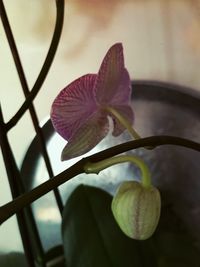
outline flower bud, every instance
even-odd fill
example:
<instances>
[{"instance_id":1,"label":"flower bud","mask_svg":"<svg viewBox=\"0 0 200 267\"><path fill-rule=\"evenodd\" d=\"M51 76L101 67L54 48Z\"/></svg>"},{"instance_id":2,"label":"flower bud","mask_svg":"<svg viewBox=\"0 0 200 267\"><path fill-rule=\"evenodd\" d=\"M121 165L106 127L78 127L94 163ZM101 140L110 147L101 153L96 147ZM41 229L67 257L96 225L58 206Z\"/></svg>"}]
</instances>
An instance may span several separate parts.
<instances>
[{"instance_id":1,"label":"flower bud","mask_svg":"<svg viewBox=\"0 0 200 267\"><path fill-rule=\"evenodd\" d=\"M121 184L117 192L112 201L112 211L115 218L119 226L124 233L128 236L134 239L140 240L144 240L150 237L154 232L157 226L159 219L160 215L161 203L160 194L158 190L153 186L145 187L141 183L134 181L126 181Z\"/></svg>"}]
</instances>

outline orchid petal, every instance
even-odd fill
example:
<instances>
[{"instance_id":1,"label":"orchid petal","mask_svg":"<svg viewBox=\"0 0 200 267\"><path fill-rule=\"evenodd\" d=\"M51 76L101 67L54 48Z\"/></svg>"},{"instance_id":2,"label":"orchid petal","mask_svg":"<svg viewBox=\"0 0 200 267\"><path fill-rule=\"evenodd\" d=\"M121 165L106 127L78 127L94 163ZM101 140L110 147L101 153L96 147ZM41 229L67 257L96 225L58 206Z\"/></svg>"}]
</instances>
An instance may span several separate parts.
<instances>
[{"instance_id":1,"label":"orchid petal","mask_svg":"<svg viewBox=\"0 0 200 267\"><path fill-rule=\"evenodd\" d=\"M98 103L101 104L109 104L112 99L115 95L116 94L116 90L121 82L122 77L124 73L124 61L122 44L121 43L117 43L110 48L104 58L99 71L98 74L95 85L96 98Z\"/></svg>"},{"instance_id":2,"label":"orchid petal","mask_svg":"<svg viewBox=\"0 0 200 267\"><path fill-rule=\"evenodd\" d=\"M94 93L93 89L94 85L97 75L95 74L87 74L74 81L69 85L61 91L54 101L52 107L51 114L51 118L53 125L55 129L64 139L69 140L76 130L82 126L92 113L96 111L96 105Z\"/></svg>"},{"instance_id":3,"label":"orchid petal","mask_svg":"<svg viewBox=\"0 0 200 267\"><path fill-rule=\"evenodd\" d=\"M107 134L109 130L109 124L108 119L105 113L99 112L94 114L93 114L83 126L78 129L69 141L62 151L61 160L67 160L81 155L84 154L89 151L97 145Z\"/></svg>"},{"instance_id":4,"label":"orchid petal","mask_svg":"<svg viewBox=\"0 0 200 267\"><path fill-rule=\"evenodd\" d=\"M131 107L126 105L127 106L113 106L114 109L130 123L132 124L134 119L134 115L133 111ZM118 136L126 130L126 129L113 115L109 115L112 117L114 125L112 135L114 136Z\"/></svg>"},{"instance_id":5,"label":"orchid petal","mask_svg":"<svg viewBox=\"0 0 200 267\"><path fill-rule=\"evenodd\" d=\"M123 72L122 70L121 78L118 85L115 89L115 96L114 94L112 99L111 99L109 104L112 105L125 105L129 104L131 98L131 94L132 90L131 82L128 71L124 68Z\"/></svg>"}]
</instances>

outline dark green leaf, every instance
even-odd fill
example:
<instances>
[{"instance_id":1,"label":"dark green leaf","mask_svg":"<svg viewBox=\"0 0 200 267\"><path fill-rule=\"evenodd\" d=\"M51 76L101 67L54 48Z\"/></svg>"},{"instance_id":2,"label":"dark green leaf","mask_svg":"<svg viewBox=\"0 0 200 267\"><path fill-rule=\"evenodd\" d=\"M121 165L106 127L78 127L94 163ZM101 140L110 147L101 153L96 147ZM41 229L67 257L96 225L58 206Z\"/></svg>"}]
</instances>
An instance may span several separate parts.
<instances>
[{"instance_id":1,"label":"dark green leaf","mask_svg":"<svg viewBox=\"0 0 200 267\"><path fill-rule=\"evenodd\" d=\"M12 252L8 254L0 254L0 266L3 267L26 267L28 266L26 260L25 255L21 253L17 252Z\"/></svg>"},{"instance_id":2,"label":"dark green leaf","mask_svg":"<svg viewBox=\"0 0 200 267\"><path fill-rule=\"evenodd\" d=\"M156 249L157 258L158 266L161 267L169 267L167 266L174 267L200 267L200 263L199 250L197 246L196 242L189 232L187 228L185 227L184 223L177 215L174 211L173 205L163 205L161 215L159 226L153 238Z\"/></svg>"},{"instance_id":3,"label":"dark green leaf","mask_svg":"<svg viewBox=\"0 0 200 267\"><path fill-rule=\"evenodd\" d=\"M63 246L61 245L57 245L59 246L56 246L52 248L48 251L46 253L44 257L44 262L46 263L45 267L46 265L56 267L61 267L65 266L65 262L64 255Z\"/></svg>"},{"instance_id":4,"label":"dark green leaf","mask_svg":"<svg viewBox=\"0 0 200 267\"><path fill-rule=\"evenodd\" d=\"M66 259L66 266L69 267L148 267L156 267L157 265L154 257L151 239L144 241L136 241L129 238L124 235L119 228L114 219L111 210L111 205L112 197L107 193L99 189L92 187L81 185L74 191L68 200L64 210L62 229L64 245L64 251Z\"/></svg>"}]
</instances>

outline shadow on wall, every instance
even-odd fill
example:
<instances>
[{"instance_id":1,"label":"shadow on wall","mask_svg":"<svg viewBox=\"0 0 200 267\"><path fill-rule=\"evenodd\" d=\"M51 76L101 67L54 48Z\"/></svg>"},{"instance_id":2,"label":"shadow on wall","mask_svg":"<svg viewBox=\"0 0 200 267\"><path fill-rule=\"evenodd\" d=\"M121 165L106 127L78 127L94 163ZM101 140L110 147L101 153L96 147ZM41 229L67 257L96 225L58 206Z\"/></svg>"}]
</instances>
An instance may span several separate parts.
<instances>
[{"instance_id":1,"label":"shadow on wall","mask_svg":"<svg viewBox=\"0 0 200 267\"><path fill-rule=\"evenodd\" d=\"M109 28L117 11L121 7L128 2L132 2L134 0L123 0L125 1L117 0L101 0L103 1L95 0L75 0L71 1L65 1L65 12L66 16L65 21L65 30L63 33L64 36L67 32L71 32L74 37L75 41L73 41L73 46L64 54L69 58L73 58L79 55L83 51L84 47L87 47L88 42L94 34L98 34L99 32L104 31ZM44 0L46 1L41 1L40 5L41 5L40 9L44 12L40 12L40 16L34 28L35 32L40 35L41 38L46 38L49 34L49 25L54 23L54 10L49 5L48 0ZM76 27L79 22L83 32L80 36L80 28L76 33ZM74 18L76 24L74 24ZM73 27L69 26L73 24Z\"/></svg>"},{"instance_id":2,"label":"shadow on wall","mask_svg":"<svg viewBox=\"0 0 200 267\"><path fill-rule=\"evenodd\" d=\"M69 1L65 0L65 29L63 32L64 37L68 32L71 37L73 34L73 44L69 50L64 54L68 57L73 58L79 55L87 45L91 37L109 28L117 11L124 5L128 2L132 2L135 0L123 0L125 1L117 0L100 0L74 0ZM44 39L50 38L55 20L55 5L53 0L50 5L48 0L39 1L35 7L38 10L37 15L38 16L34 23L32 23L32 32L37 35L41 39L46 40ZM76 30L78 24L82 28L80 36L80 28Z\"/></svg>"},{"instance_id":3,"label":"shadow on wall","mask_svg":"<svg viewBox=\"0 0 200 267\"><path fill-rule=\"evenodd\" d=\"M66 56L72 58L79 55L87 45L89 41L94 35L98 35L102 31L108 30L116 14L122 7L128 3L134 4L138 4L145 7L147 14L149 9L149 3L154 7L161 7L160 12L166 15L169 25L173 23L177 24L176 19L183 24L184 28L182 37L191 48L198 52L200 51L199 40L200 10L200 4L198 0L148 0L150 1L142 0L109 0L111 1L103 0L65 0L65 12L66 16L65 21L65 26L63 34L72 43L71 47L67 52ZM55 1L43 0L31 1L19 0L16 5L9 0L6 4L9 8L14 18L13 25L17 23L16 29L22 39L25 36L30 35L34 41L34 36L43 41L51 38L53 27L54 29L55 17ZM185 15L188 11L192 17ZM26 14L22 14L22 10L26 10ZM28 22L24 26L24 18Z\"/></svg>"}]
</instances>

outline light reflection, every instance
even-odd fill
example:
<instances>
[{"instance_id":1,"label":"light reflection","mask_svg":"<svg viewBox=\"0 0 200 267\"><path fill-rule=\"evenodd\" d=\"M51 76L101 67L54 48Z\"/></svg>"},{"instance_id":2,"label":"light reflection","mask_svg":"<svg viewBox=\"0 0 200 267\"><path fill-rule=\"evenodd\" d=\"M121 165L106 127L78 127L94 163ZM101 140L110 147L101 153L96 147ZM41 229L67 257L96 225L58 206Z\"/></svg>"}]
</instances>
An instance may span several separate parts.
<instances>
[{"instance_id":1,"label":"light reflection","mask_svg":"<svg viewBox=\"0 0 200 267\"><path fill-rule=\"evenodd\" d=\"M52 206L46 207L46 206L44 207L38 207L37 214L37 216L38 220L43 221L53 221L55 223L60 223L61 219L61 217L58 211L58 208L56 207L50 207Z\"/></svg>"},{"instance_id":2,"label":"light reflection","mask_svg":"<svg viewBox=\"0 0 200 267\"><path fill-rule=\"evenodd\" d=\"M61 233L61 216L58 209L53 192L50 192L39 199L32 204L36 221L39 228L39 233L45 249L49 249L53 246L62 242ZM129 164L126 163L122 166L118 164L103 171L98 175L94 174L81 174L66 182L58 188L64 205L75 188L81 184L85 184L101 188L110 193L113 194L121 181L125 179L128 180L133 179L133 175L129 173ZM62 150L66 143L64 139L57 134L54 134L48 144L48 150L54 173L58 174L69 167L82 158L114 145L121 143L127 135L121 136L117 138L114 138L109 135L97 146L91 151L84 155L61 163L60 157ZM41 157L37 165L37 170L33 181L32 188L49 179L48 176L44 161Z\"/></svg>"},{"instance_id":3,"label":"light reflection","mask_svg":"<svg viewBox=\"0 0 200 267\"><path fill-rule=\"evenodd\" d=\"M112 167L106 169L102 171L99 175L93 174L85 175L87 174L81 174L67 182L59 187L61 193L64 201L64 203L74 189L76 187L80 184L84 184L96 186L101 188L111 193L115 193L116 187L122 180L127 179L133 179L133 177L128 176L128 168L129 164L124 163L123 166L119 164ZM65 170L74 164L82 158L93 154L103 150L107 148L118 144L124 142L124 138L127 135L122 135L116 138L115 138L110 134L103 140L94 148L89 152L81 156L67 161L61 162L60 158L63 147L66 145L66 141L57 134L56 133L50 142L49 142L48 146L48 150L54 171L55 174L59 174L61 172Z\"/></svg>"}]
</instances>

